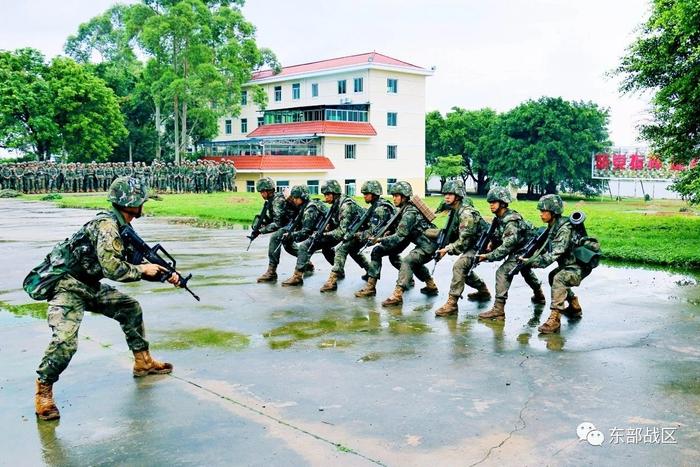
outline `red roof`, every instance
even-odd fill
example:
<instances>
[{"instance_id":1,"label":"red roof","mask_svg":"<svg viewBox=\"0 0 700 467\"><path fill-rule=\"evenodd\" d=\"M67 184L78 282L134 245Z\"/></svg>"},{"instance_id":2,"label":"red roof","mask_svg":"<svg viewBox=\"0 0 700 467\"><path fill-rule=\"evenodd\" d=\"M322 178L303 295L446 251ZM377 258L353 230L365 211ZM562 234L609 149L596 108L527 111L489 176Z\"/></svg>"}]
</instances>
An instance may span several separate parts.
<instances>
[{"instance_id":1,"label":"red roof","mask_svg":"<svg viewBox=\"0 0 700 467\"><path fill-rule=\"evenodd\" d=\"M224 161L233 161L235 168L239 171L245 171L249 172L253 171L260 172L274 170L330 170L335 168L331 161L327 157L321 156L291 156L266 155L262 156L236 156L214 157L206 157L207 160Z\"/></svg>"},{"instance_id":2,"label":"red roof","mask_svg":"<svg viewBox=\"0 0 700 467\"><path fill-rule=\"evenodd\" d=\"M309 122L303 122L280 124L269 124L260 126L246 136L251 137L282 136L295 135L317 135L332 134L362 136L375 136L377 132L370 123L361 122L321 121L311 121Z\"/></svg>"},{"instance_id":3,"label":"red roof","mask_svg":"<svg viewBox=\"0 0 700 467\"><path fill-rule=\"evenodd\" d=\"M354 55L335 58L309 63L294 65L282 68L281 72L275 75L272 70L264 70L253 73L252 81L273 77L281 77L285 76L339 68L349 67L363 64L372 63L410 68L417 70L424 70L423 68L376 52L370 52Z\"/></svg>"}]
</instances>

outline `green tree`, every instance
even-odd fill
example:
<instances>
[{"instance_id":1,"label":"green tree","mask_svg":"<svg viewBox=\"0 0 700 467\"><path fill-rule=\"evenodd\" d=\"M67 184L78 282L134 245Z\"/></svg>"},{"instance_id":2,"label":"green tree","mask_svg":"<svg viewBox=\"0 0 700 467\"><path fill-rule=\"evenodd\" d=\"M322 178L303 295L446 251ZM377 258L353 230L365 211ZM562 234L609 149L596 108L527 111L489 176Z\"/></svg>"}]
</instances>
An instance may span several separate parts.
<instances>
[{"instance_id":1,"label":"green tree","mask_svg":"<svg viewBox=\"0 0 700 467\"><path fill-rule=\"evenodd\" d=\"M446 181L451 178L462 177L465 170L464 161L462 155L452 155L448 156L439 156L436 163L433 167L433 172L441 178L441 190Z\"/></svg>"},{"instance_id":2,"label":"green tree","mask_svg":"<svg viewBox=\"0 0 700 467\"><path fill-rule=\"evenodd\" d=\"M593 153L607 149L610 144L607 131L608 111L591 102L570 102L559 98L543 97L536 101L530 100L501 115L500 122L495 133L493 151L489 164L489 169L493 177L502 183L515 179L518 183L527 185L529 194L557 193L559 188L590 193L599 190L591 178L590 158Z\"/></svg>"},{"instance_id":3,"label":"green tree","mask_svg":"<svg viewBox=\"0 0 700 467\"><path fill-rule=\"evenodd\" d=\"M654 120L640 126L642 138L649 142L652 150L664 158L676 162L687 162L700 156L700 59L700 3L696 0L652 0L651 13L647 21L642 25L634 42L630 45L617 70L618 75L623 77L620 91L627 93L649 91L653 92L651 112ZM700 186L687 179L683 186ZM697 169L686 176L691 178L700 173Z\"/></svg>"},{"instance_id":4,"label":"green tree","mask_svg":"<svg viewBox=\"0 0 700 467\"><path fill-rule=\"evenodd\" d=\"M46 76L48 69L40 52L34 49L26 48L13 51L0 51L0 147L19 150L26 153L32 153L40 160L46 160L57 150L61 149L60 133L54 117L53 92Z\"/></svg>"}]
</instances>

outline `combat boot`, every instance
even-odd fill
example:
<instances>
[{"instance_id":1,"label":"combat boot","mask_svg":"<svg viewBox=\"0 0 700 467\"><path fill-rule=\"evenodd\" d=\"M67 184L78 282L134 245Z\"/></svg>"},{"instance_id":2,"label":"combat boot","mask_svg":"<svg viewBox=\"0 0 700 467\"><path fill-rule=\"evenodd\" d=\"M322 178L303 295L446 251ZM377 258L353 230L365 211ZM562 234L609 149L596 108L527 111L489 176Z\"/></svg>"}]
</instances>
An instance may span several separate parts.
<instances>
[{"instance_id":1,"label":"combat boot","mask_svg":"<svg viewBox=\"0 0 700 467\"><path fill-rule=\"evenodd\" d=\"M305 267L304 266L303 273L304 277L312 276L315 270L315 266L309 261Z\"/></svg>"},{"instance_id":2,"label":"combat boot","mask_svg":"<svg viewBox=\"0 0 700 467\"><path fill-rule=\"evenodd\" d=\"M485 312L483 312L478 315L480 319L490 319L505 320L505 300L500 299L496 299L495 303L491 309Z\"/></svg>"},{"instance_id":3,"label":"combat boot","mask_svg":"<svg viewBox=\"0 0 700 467\"><path fill-rule=\"evenodd\" d=\"M282 283L282 286L302 286L304 282L303 279L303 274L300 270L295 270L295 271L291 277Z\"/></svg>"},{"instance_id":4,"label":"combat boot","mask_svg":"<svg viewBox=\"0 0 700 467\"><path fill-rule=\"evenodd\" d=\"M36 382L35 405L35 412L38 417L43 420L54 420L60 418L60 414L58 408L57 408L53 399L52 388L52 384L44 383L37 379Z\"/></svg>"},{"instance_id":5,"label":"combat boot","mask_svg":"<svg viewBox=\"0 0 700 467\"><path fill-rule=\"evenodd\" d=\"M134 377L140 377L153 374L167 374L171 373L173 368L172 364L153 359L148 350L141 351L133 351L135 360L134 362L133 373Z\"/></svg>"},{"instance_id":6,"label":"combat boot","mask_svg":"<svg viewBox=\"0 0 700 467\"><path fill-rule=\"evenodd\" d=\"M547 334L554 333L560 330L560 313L557 309L552 309L549 317L547 321L537 329L540 333Z\"/></svg>"},{"instance_id":7,"label":"combat boot","mask_svg":"<svg viewBox=\"0 0 700 467\"><path fill-rule=\"evenodd\" d=\"M403 290L400 286L396 286L391 296L382 302L382 306L388 306L401 305L403 302Z\"/></svg>"},{"instance_id":8,"label":"combat boot","mask_svg":"<svg viewBox=\"0 0 700 467\"><path fill-rule=\"evenodd\" d=\"M467 294L468 300L479 301L487 301L491 299L491 294L488 288L484 282L477 288L476 292L474 292Z\"/></svg>"},{"instance_id":9,"label":"combat boot","mask_svg":"<svg viewBox=\"0 0 700 467\"><path fill-rule=\"evenodd\" d=\"M446 316L453 315L458 313L458 296L449 295L446 303L436 310L435 316Z\"/></svg>"},{"instance_id":10,"label":"combat boot","mask_svg":"<svg viewBox=\"0 0 700 467\"><path fill-rule=\"evenodd\" d=\"M574 296L569 299L569 304L564 313L570 319L580 319L582 316L582 309L578 300L578 296Z\"/></svg>"},{"instance_id":11,"label":"combat boot","mask_svg":"<svg viewBox=\"0 0 700 467\"><path fill-rule=\"evenodd\" d=\"M323 292L328 292L337 290L337 284L338 276L335 272L331 272L327 280L320 289L320 292L325 293Z\"/></svg>"},{"instance_id":12,"label":"combat boot","mask_svg":"<svg viewBox=\"0 0 700 467\"><path fill-rule=\"evenodd\" d=\"M276 271L276 265L269 264L268 267L267 271L260 276L257 280L258 283L269 282L275 282L278 278Z\"/></svg>"},{"instance_id":13,"label":"combat boot","mask_svg":"<svg viewBox=\"0 0 700 467\"><path fill-rule=\"evenodd\" d=\"M373 277L368 277L366 286L354 293L356 297L368 297L376 295L376 287L377 279Z\"/></svg>"},{"instance_id":14,"label":"combat boot","mask_svg":"<svg viewBox=\"0 0 700 467\"><path fill-rule=\"evenodd\" d=\"M434 296L438 294L438 289L432 277L427 279L425 283L425 287L421 288L420 291L422 293L429 296Z\"/></svg>"},{"instance_id":15,"label":"combat boot","mask_svg":"<svg viewBox=\"0 0 700 467\"><path fill-rule=\"evenodd\" d=\"M543 292L541 287L537 288L539 289L533 290L533 295L531 298L531 302L535 304L539 304L543 305L546 304L546 298Z\"/></svg>"}]
</instances>

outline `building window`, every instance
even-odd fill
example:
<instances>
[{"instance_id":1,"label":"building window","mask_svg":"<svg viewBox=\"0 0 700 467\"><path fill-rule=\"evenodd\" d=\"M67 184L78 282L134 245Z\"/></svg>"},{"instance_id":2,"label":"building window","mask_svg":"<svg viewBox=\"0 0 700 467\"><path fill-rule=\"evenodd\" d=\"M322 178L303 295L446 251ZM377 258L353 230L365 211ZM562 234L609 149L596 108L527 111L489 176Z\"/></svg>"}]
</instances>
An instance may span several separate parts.
<instances>
[{"instance_id":1,"label":"building window","mask_svg":"<svg viewBox=\"0 0 700 467\"><path fill-rule=\"evenodd\" d=\"M277 181L276 182L276 191L278 192L282 192L287 188L289 187L289 181L287 180L279 180Z\"/></svg>"},{"instance_id":2,"label":"building window","mask_svg":"<svg viewBox=\"0 0 700 467\"><path fill-rule=\"evenodd\" d=\"M225 120L225 134L231 134L232 130L232 121L230 120Z\"/></svg>"},{"instance_id":3,"label":"building window","mask_svg":"<svg viewBox=\"0 0 700 467\"><path fill-rule=\"evenodd\" d=\"M274 100L278 102L282 100L282 87L280 86L275 86L274 89Z\"/></svg>"},{"instance_id":4,"label":"building window","mask_svg":"<svg viewBox=\"0 0 700 467\"><path fill-rule=\"evenodd\" d=\"M257 126L263 126L264 124L264 117L257 117Z\"/></svg>"},{"instance_id":5,"label":"building window","mask_svg":"<svg viewBox=\"0 0 700 467\"><path fill-rule=\"evenodd\" d=\"M395 178L387 178L387 192L390 192L391 188L392 190L393 185L397 183L397 179Z\"/></svg>"},{"instance_id":6,"label":"building window","mask_svg":"<svg viewBox=\"0 0 700 467\"><path fill-rule=\"evenodd\" d=\"M251 180L247 180L246 183L246 191L249 192L255 192L255 181Z\"/></svg>"},{"instance_id":7,"label":"building window","mask_svg":"<svg viewBox=\"0 0 700 467\"><path fill-rule=\"evenodd\" d=\"M397 157L397 146L395 145L387 145L387 159L396 159Z\"/></svg>"},{"instance_id":8,"label":"building window","mask_svg":"<svg viewBox=\"0 0 700 467\"><path fill-rule=\"evenodd\" d=\"M355 159L356 157L356 145L354 144L346 144L345 147L345 159Z\"/></svg>"},{"instance_id":9,"label":"building window","mask_svg":"<svg viewBox=\"0 0 700 467\"><path fill-rule=\"evenodd\" d=\"M363 78L361 77L359 78L354 78L354 92L358 93L359 92L363 92Z\"/></svg>"},{"instance_id":10,"label":"building window","mask_svg":"<svg viewBox=\"0 0 700 467\"><path fill-rule=\"evenodd\" d=\"M395 112L388 112L387 115L387 126L397 126L397 113Z\"/></svg>"},{"instance_id":11,"label":"building window","mask_svg":"<svg viewBox=\"0 0 700 467\"><path fill-rule=\"evenodd\" d=\"M245 134L246 133L248 132L248 125L247 118L242 118L241 121L241 133Z\"/></svg>"},{"instance_id":12,"label":"building window","mask_svg":"<svg viewBox=\"0 0 700 467\"><path fill-rule=\"evenodd\" d=\"M292 84L292 99L300 99L300 85L299 83L296 83Z\"/></svg>"},{"instance_id":13,"label":"building window","mask_svg":"<svg viewBox=\"0 0 700 467\"><path fill-rule=\"evenodd\" d=\"M340 80L337 82L338 88L338 94L346 94L346 80Z\"/></svg>"},{"instance_id":14,"label":"building window","mask_svg":"<svg viewBox=\"0 0 700 467\"><path fill-rule=\"evenodd\" d=\"M387 81L387 93L397 93L398 91L398 79L394 79L388 78Z\"/></svg>"},{"instance_id":15,"label":"building window","mask_svg":"<svg viewBox=\"0 0 700 467\"><path fill-rule=\"evenodd\" d=\"M309 194L314 195L318 195L319 193L319 180L307 180L307 185L309 193Z\"/></svg>"},{"instance_id":16,"label":"building window","mask_svg":"<svg viewBox=\"0 0 700 467\"><path fill-rule=\"evenodd\" d=\"M311 88L311 93L312 97L318 97L319 93L318 83L312 83Z\"/></svg>"},{"instance_id":17,"label":"building window","mask_svg":"<svg viewBox=\"0 0 700 467\"><path fill-rule=\"evenodd\" d=\"M356 190L356 180L354 179L345 179L345 195L348 196L355 196Z\"/></svg>"},{"instance_id":18,"label":"building window","mask_svg":"<svg viewBox=\"0 0 700 467\"><path fill-rule=\"evenodd\" d=\"M247 96L248 98L247 90L243 90L241 93L241 105L243 106L247 105Z\"/></svg>"}]
</instances>

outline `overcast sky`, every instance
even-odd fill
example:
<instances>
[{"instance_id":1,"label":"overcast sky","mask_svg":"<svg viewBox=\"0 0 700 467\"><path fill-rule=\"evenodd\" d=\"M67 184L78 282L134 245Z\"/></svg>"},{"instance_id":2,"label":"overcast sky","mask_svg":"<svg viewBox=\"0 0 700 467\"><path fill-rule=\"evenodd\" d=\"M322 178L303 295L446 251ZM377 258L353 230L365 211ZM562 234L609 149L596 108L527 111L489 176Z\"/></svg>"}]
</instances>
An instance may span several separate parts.
<instances>
[{"instance_id":1,"label":"overcast sky","mask_svg":"<svg viewBox=\"0 0 700 467\"><path fill-rule=\"evenodd\" d=\"M649 0L342 0L248 0L244 10L246 17L256 25L259 45L272 48L284 66L373 50L426 68L436 66L435 74L427 79L427 110L448 111L453 105L475 110L487 106L503 112L525 100L548 96L559 96L571 100L591 100L611 110L610 131L614 145L638 145L636 125L647 117L648 99L643 96L619 96L616 80L606 77L606 73L615 68L627 45L633 40L635 28L648 16ZM116 2L110 0L0 0L0 49L35 47L51 57L61 53L66 37L76 31L79 24L102 12Z\"/></svg>"}]
</instances>

